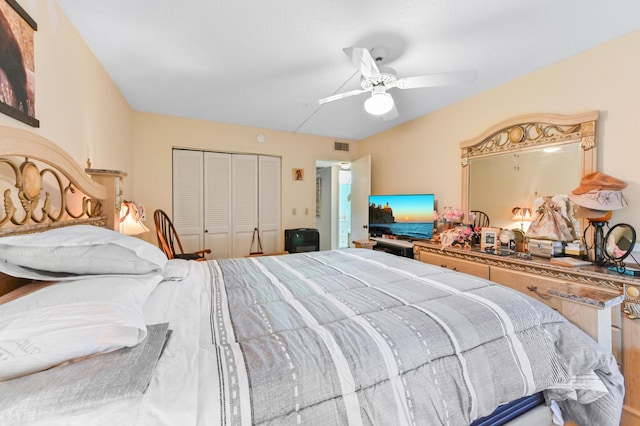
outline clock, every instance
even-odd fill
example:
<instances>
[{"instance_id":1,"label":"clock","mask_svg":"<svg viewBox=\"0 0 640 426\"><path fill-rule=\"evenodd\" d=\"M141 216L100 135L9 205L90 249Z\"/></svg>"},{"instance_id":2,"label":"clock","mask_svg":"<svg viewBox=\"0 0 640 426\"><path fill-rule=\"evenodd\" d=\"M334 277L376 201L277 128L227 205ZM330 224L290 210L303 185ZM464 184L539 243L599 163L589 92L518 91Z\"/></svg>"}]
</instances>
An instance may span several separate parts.
<instances>
[{"instance_id":1,"label":"clock","mask_svg":"<svg viewBox=\"0 0 640 426\"><path fill-rule=\"evenodd\" d=\"M515 250L515 236L514 232L508 229L501 229L498 235L498 239L500 243L500 250Z\"/></svg>"},{"instance_id":2,"label":"clock","mask_svg":"<svg viewBox=\"0 0 640 426\"><path fill-rule=\"evenodd\" d=\"M499 237L498 235L499 241L503 244L507 244L507 245L513 240L515 240L515 237L514 232L508 229L502 229L499 233Z\"/></svg>"}]
</instances>

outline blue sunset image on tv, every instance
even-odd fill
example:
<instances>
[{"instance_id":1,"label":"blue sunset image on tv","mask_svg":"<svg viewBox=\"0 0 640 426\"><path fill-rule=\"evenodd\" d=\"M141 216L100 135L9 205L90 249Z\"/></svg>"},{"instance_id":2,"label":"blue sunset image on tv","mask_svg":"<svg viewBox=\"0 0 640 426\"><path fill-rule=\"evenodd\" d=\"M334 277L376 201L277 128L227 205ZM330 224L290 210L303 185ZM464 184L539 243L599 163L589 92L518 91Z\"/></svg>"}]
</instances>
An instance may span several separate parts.
<instances>
[{"instance_id":1,"label":"blue sunset image on tv","mask_svg":"<svg viewBox=\"0 0 640 426\"><path fill-rule=\"evenodd\" d=\"M417 239L431 239L433 235L434 211L434 194L393 194L389 195L369 195L369 231L372 236L391 236L397 238L412 240Z\"/></svg>"}]
</instances>

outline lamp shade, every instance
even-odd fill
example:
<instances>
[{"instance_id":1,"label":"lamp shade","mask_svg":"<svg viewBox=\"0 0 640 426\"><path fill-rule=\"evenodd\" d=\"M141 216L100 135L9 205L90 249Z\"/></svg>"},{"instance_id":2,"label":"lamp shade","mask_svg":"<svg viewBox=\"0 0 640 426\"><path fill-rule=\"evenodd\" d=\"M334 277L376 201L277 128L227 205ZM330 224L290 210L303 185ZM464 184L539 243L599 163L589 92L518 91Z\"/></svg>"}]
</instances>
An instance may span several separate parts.
<instances>
[{"instance_id":1,"label":"lamp shade","mask_svg":"<svg viewBox=\"0 0 640 426\"><path fill-rule=\"evenodd\" d=\"M532 212L530 208L522 207L515 207L511 210L513 215L512 220L516 221L527 222L531 222L532 220Z\"/></svg>"},{"instance_id":2,"label":"lamp shade","mask_svg":"<svg viewBox=\"0 0 640 426\"><path fill-rule=\"evenodd\" d=\"M367 112L373 115L382 115L388 112L392 109L394 105L394 101L390 94L389 94L384 91L376 91L374 90L370 98L366 99L364 103L364 107Z\"/></svg>"},{"instance_id":3,"label":"lamp shade","mask_svg":"<svg viewBox=\"0 0 640 426\"><path fill-rule=\"evenodd\" d=\"M149 232L149 230L141 221L144 214L144 206L138 203L131 201L123 201L120 210L120 232L127 235L137 235L142 233Z\"/></svg>"}]
</instances>

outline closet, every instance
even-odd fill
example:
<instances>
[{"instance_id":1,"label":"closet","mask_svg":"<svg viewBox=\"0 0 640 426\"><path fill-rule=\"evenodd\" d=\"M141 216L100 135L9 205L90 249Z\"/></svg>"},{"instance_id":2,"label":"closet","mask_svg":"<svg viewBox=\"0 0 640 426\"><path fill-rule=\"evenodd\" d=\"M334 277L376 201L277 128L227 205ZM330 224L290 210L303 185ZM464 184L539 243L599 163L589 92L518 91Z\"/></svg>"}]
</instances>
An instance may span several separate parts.
<instances>
[{"instance_id":1,"label":"closet","mask_svg":"<svg viewBox=\"0 0 640 426\"><path fill-rule=\"evenodd\" d=\"M224 153L195 150L173 149L173 221L186 250L211 249L210 258L244 257L250 253L254 229L258 228L264 253L273 253L281 251L281 216L280 212L281 184L281 158L263 155Z\"/></svg>"}]
</instances>

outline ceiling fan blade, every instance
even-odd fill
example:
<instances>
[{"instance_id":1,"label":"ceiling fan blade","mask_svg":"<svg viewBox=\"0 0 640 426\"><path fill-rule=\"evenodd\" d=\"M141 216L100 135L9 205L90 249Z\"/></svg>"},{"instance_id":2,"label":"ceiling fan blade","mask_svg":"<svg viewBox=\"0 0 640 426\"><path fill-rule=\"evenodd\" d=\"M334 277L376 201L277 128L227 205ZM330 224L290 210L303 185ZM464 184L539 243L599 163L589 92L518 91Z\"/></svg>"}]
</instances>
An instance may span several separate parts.
<instances>
[{"instance_id":1,"label":"ceiling fan blade","mask_svg":"<svg viewBox=\"0 0 640 426\"><path fill-rule=\"evenodd\" d=\"M398 79L396 86L401 89L408 89L428 87L443 86L467 83L473 81L477 78L477 73L474 69L468 71L464 71L440 73L411 77L403 78Z\"/></svg>"},{"instance_id":2,"label":"ceiling fan blade","mask_svg":"<svg viewBox=\"0 0 640 426\"><path fill-rule=\"evenodd\" d=\"M391 110L388 112L382 115L383 122L384 121L389 121L393 120L399 116L398 110L397 110L395 102Z\"/></svg>"},{"instance_id":3,"label":"ceiling fan blade","mask_svg":"<svg viewBox=\"0 0 640 426\"><path fill-rule=\"evenodd\" d=\"M322 105L322 104L334 101L340 99L360 94L369 91L365 89L355 89L357 90L353 90L346 92L340 93L330 96L318 100L318 103Z\"/></svg>"},{"instance_id":4,"label":"ceiling fan blade","mask_svg":"<svg viewBox=\"0 0 640 426\"><path fill-rule=\"evenodd\" d=\"M367 78L380 77L380 72L375 61L368 50L364 48L355 47L343 48L346 55L350 58L353 63L360 71L363 76Z\"/></svg>"}]
</instances>

